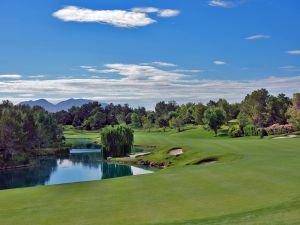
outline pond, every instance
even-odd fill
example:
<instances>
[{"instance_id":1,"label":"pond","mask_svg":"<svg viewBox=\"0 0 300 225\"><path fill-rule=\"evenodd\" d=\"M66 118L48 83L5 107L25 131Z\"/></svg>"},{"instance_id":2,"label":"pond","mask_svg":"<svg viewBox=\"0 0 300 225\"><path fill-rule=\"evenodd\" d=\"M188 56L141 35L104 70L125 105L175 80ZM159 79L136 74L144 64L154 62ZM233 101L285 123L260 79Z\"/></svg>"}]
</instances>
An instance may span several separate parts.
<instances>
[{"instance_id":1,"label":"pond","mask_svg":"<svg viewBox=\"0 0 300 225\"><path fill-rule=\"evenodd\" d=\"M23 187L28 187L44 185L50 185L67 183L80 182L105 179L126 176L152 173L152 171L133 166L120 164L111 163L101 160L101 152L99 146L90 144L83 146L75 146L70 151L69 156L59 157L41 157L34 160L34 167L10 170L0 172L0 189L7 189Z\"/></svg>"}]
</instances>

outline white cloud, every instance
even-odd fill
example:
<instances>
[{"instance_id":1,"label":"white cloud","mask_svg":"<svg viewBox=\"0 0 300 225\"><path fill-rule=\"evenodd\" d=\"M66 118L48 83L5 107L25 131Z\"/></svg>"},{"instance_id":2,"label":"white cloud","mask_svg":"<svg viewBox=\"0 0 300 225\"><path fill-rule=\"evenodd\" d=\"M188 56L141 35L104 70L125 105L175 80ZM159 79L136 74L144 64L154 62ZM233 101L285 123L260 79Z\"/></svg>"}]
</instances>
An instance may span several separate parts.
<instances>
[{"instance_id":1,"label":"white cloud","mask_svg":"<svg viewBox=\"0 0 300 225\"><path fill-rule=\"evenodd\" d=\"M104 102L127 103L135 105L146 105L152 107L155 102L162 100L175 100L181 103L190 101L195 102L201 101L206 102L210 99L226 98L231 102L239 101L243 99L246 94L256 89L262 88L266 88L273 94L277 94L283 92L290 96L294 93L300 91L300 76L288 77L272 77L255 80L218 80L196 79L191 80L183 78L173 79L171 74L165 75L170 79L146 79L142 81L135 79L128 79L128 75L117 79L65 79L43 80L17 80L0 82L0 99L9 99L13 101L28 99L28 96L23 98L13 96L29 93L33 95L37 98L44 98L56 101L72 97L75 98L88 98ZM117 66L113 67L118 67L121 73L126 74L131 73L128 66L121 65ZM154 76L165 76L160 73Z\"/></svg>"},{"instance_id":2,"label":"white cloud","mask_svg":"<svg viewBox=\"0 0 300 225\"><path fill-rule=\"evenodd\" d=\"M87 98L104 102L127 103L134 105L143 105L152 108L155 103L161 100L175 100L180 103L187 102L206 102L211 99L225 98L232 102L241 101L246 94L256 89L265 88L269 90L271 94L286 93L291 97L294 92L300 92L300 76L282 77L271 77L254 80L216 80L203 78L205 74L199 78L184 73L200 72L200 70L178 69L156 66L152 65L130 64L105 64L101 70L96 67L84 66L85 71L92 69L90 78L83 78L79 79L68 76L59 77L55 79L34 79L0 80L0 99L8 99L12 101L17 102L34 98L45 98L55 102L69 98ZM106 73L120 75L113 78L107 76L105 77L97 74L108 74ZM293 66L282 66L281 69L293 69L298 68Z\"/></svg>"},{"instance_id":3,"label":"white cloud","mask_svg":"<svg viewBox=\"0 0 300 225\"><path fill-rule=\"evenodd\" d=\"M244 38L247 40L253 40L264 39L268 39L272 37L268 35L264 35L258 34L259 35L255 35Z\"/></svg>"},{"instance_id":4,"label":"white cloud","mask_svg":"<svg viewBox=\"0 0 300 225\"><path fill-rule=\"evenodd\" d=\"M93 73L114 73L120 76L116 78L107 78L99 76L91 76L91 78L76 79L67 77L58 79L48 80L17 80L0 82L0 95L10 93L10 96L20 95L28 93L40 98L52 99L52 100L72 97L77 98L88 98L105 102L126 103L144 105L152 107L155 102L162 100L175 100L181 103L191 101L196 102L201 101L205 102L210 99L225 98L232 102L239 101L248 93L259 88L267 88L271 93L276 94L283 92L291 96L293 92L300 92L300 76L288 77L271 77L263 79L253 80L218 80L196 79L183 73L188 71L188 70L176 71L170 71L151 66L136 64L105 64L103 70L97 69ZM10 97L11 100L21 99L19 97ZM198 70L189 70L190 71L196 72ZM28 96L23 97L28 99Z\"/></svg>"},{"instance_id":5,"label":"white cloud","mask_svg":"<svg viewBox=\"0 0 300 225\"><path fill-rule=\"evenodd\" d=\"M215 65L225 65L226 63L226 62L218 60L217 60L213 62Z\"/></svg>"},{"instance_id":6,"label":"white cloud","mask_svg":"<svg viewBox=\"0 0 300 225\"><path fill-rule=\"evenodd\" d=\"M186 75L179 73L177 73L173 71L163 70L153 66L148 65L130 64L107 64L103 66L106 68L104 69L98 69L90 68L92 69L87 69L87 71L102 74L113 73L126 77L123 79L132 80L145 80L160 81L174 79L172 80L177 80L186 76ZM174 65L172 64L172 66L176 66Z\"/></svg>"},{"instance_id":7,"label":"white cloud","mask_svg":"<svg viewBox=\"0 0 300 225\"><path fill-rule=\"evenodd\" d=\"M300 68L295 66L284 66L280 67L280 69L291 72L295 72L298 71L296 72L300 71Z\"/></svg>"},{"instance_id":8,"label":"white cloud","mask_svg":"<svg viewBox=\"0 0 300 225\"><path fill-rule=\"evenodd\" d=\"M4 75L0 75L0 78L11 79L19 79L23 76L16 74L2 74Z\"/></svg>"},{"instance_id":9,"label":"white cloud","mask_svg":"<svg viewBox=\"0 0 300 225\"><path fill-rule=\"evenodd\" d=\"M174 17L179 15L180 13L180 11L179 10L171 9L160 9L152 7L139 7L131 9L133 12L144 13L157 13L157 16L162 17Z\"/></svg>"},{"instance_id":10,"label":"white cloud","mask_svg":"<svg viewBox=\"0 0 300 225\"><path fill-rule=\"evenodd\" d=\"M209 2L208 0L208 5L213 7L217 7L230 8L234 6L235 5L231 2L222 0L210 0Z\"/></svg>"},{"instance_id":11,"label":"white cloud","mask_svg":"<svg viewBox=\"0 0 300 225\"><path fill-rule=\"evenodd\" d=\"M180 11L172 9L160 9L152 7L141 7L133 8L130 10L96 10L84 8L80 8L75 6L67 6L53 13L53 16L57 18L66 22L93 22L98 23L109 24L118 27L130 28L131 27L140 27L149 25L158 22L147 15L153 13L157 13L157 16L162 17L173 17L179 15Z\"/></svg>"},{"instance_id":12,"label":"white cloud","mask_svg":"<svg viewBox=\"0 0 300 225\"><path fill-rule=\"evenodd\" d=\"M94 68L87 68L86 70L89 72L104 74L115 73L119 72L117 71L119 70L111 69L99 69L101 70Z\"/></svg>"},{"instance_id":13,"label":"white cloud","mask_svg":"<svg viewBox=\"0 0 300 225\"><path fill-rule=\"evenodd\" d=\"M80 66L80 68L85 69L95 68L95 66Z\"/></svg>"},{"instance_id":14,"label":"white cloud","mask_svg":"<svg viewBox=\"0 0 300 225\"><path fill-rule=\"evenodd\" d=\"M130 9L134 12L143 13L155 13L161 11L157 8L151 7L138 7Z\"/></svg>"},{"instance_id":15,"label":"white cloud","mask_svg":"<svg viewBox=\"0 0 300 225\"><path fill-rule=\"evenodd\" d=\"M171 63L166 62L154 61L156 62L149 63L145 63L145 65L150 65L151 64L160 66L165 67L175 67L178 65Z\"/></svg>"},{"instance_id":16,"label":"white cloud","mask_svg":"<svg viewBox=\"0 0 300 225\"><path fill-rule=\"evenodd\" d=\"M171 63L156 61L151 63L131 64L108 64L104 65L105 69L99 69L95 67L92 68L88 66L80 67L91 73L106 74L116 74L124 76L128 76L129 79L139 79L143 80L147 79L151 79L155 80L168 78L169 75L172 76L172 79L176 79L187 76L183 73L197 73L204 72L204 70L194 69L180 69L166 70L159 67L177 67L178 65ZM91 78L101 78L98 76L94 76Z\"/></svg>"},{"instance_id":17,"label":"white cloud","mask_svg":"<svg viewBox=\"0 0 300 225\"><path fill-rule=\"evenodd\" d=\"M280 67L280 69L293 69L297 67L294 66L284 66Z\"/></svg>"},{"instance_id":18,"label":"white cloud","mask_svg":"<svg viewBox=\"0 0 300 225\"><path fill-rule=\"evenodd\" d=\"M179 15L180 13L180 11L178 10L168 9L164 9L166 10L161 10L158 12L158 16L161 17L174 17Z\"/></svg>"},{"instance_id":19,"label":"white cloud","mask_svg":"<svg viewBox=\"0 0 300 225\"><path fill-rule=\"evenodd\" d=\"M300 50L289 50L291 51L287 51L287 53L296 55L300 54Z\"/></svg>"},{"instance_id":20,"label":"white cloud","mask_svg":"<svg viewBox=\"0 0 300 225\"><path fill-rule=\"evenodd\" d=\"M150 18L147 14L143 13L123 10L96 10L81 8L74 6L68 6L53 13L53 16L66 22L94 22L108 24L118 27L122 27L126 28L135 27L146 26L156 22L155 20Z\"/></svg>"},{"instance_id":21,"label":"white cloud","mask_svg":"<svg viewBox=\"0 0 300 225\"><path fill-rule=\"evenodd\" d=\"M31 76L27 76L30 78L44 78L46 76L44 75L35 75Z\"/></svg>"}]
</instances>

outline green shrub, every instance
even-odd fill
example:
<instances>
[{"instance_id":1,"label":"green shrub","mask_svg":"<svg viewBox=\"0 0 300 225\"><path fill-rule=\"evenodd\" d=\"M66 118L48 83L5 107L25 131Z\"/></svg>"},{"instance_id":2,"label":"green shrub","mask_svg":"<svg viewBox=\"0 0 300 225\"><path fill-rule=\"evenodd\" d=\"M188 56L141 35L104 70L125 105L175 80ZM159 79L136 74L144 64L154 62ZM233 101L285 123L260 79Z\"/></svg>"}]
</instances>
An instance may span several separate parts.
<instances>
[{"instance_id":1,"label":"green shrub","mask_svg":"<svg viewBox=\"0 0 300 225\"><path fill-rule=\"evenodd\" d=\"M237 120L232 120L228 121L228 125L231 126L235 126L240 125L239 121L236 119Z\"/></svg>"},{"instance_id":2,"label":"green shrub","mask_svg":"<svg viewBox=\"0 0 300 225\"><path fill-rule=\"evenodd\" d=\"M263 128L259 128L261 129L258 129L258 132L261 139L265 137L265 136L269 136L268 135L267 131Z\"/></svg>"},{"instance_id":3,"label":"green shrub","mask_svg":"<svg viewBox=\"0 0 300 225\"><path fill-rule=\"evenodd\" d=\"M248 125L244 127L243 130L245 136L257 136L258 134L257 128L253 125Z\"/></svg>"},{"instance_id":4,"label":"green shrub","mask_svg":"<svg viewBox=\"0 0 300 225\"><path fill-rule=\"evenodd\" d=\"M218 136L227 136L228 134L229 126L225 125L223 125L223 127L222 125L220 129L218 129L218 134L219 132Z\"/></svg>"},{"instance_id":5,"label":"green shrub","mask_svg":"<svg viewBox=\"0 0 300 225\"><path fill-rule=\"evenodd\" d=\"M236 137L240 137L242 136L242 132L239 125L234 125L236 126L231 126L228 131L228 135L231 137L235 138Z\"/></svg>"},{"instance_id":6,"label":"green shrub","mask_svg":"<svg viewBox=\"0 0 300 225\"><path fill-rule=\"evenodd\" d=\"M293 132L294 135L300 135L300 131L295 131L297 132Z\"/></svg>"}]
</instances>

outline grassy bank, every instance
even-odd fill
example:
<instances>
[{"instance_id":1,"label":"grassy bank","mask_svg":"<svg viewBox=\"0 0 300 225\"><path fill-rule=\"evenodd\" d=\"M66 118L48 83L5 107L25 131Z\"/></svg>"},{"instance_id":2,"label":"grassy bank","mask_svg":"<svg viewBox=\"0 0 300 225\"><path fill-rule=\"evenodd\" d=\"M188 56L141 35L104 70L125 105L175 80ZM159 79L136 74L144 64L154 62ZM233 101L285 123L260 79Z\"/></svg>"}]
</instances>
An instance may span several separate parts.
<instances>
[{"instance_id":1,"label":"grassy bank","mask_svg":"<svg viewBox=\"0 0 300 225\"><path fill-rule=\"evenodd\" d=\"M127 177L91 182L42 187L26 188L0 191L0 224L8 225L57 224L157 224L283 224L300 224L300 160L299 153L300 139L260 139L256 137L233 139L225 137L216 137L201 128L197 128L178 133L173 131L163 132L153 132L135 131L135 144L145 146L159 146L155 153L147 158L154 160L170 160L174 163L172 167L147 175ZM68 129L65 134L69 139L78 138L87 138L91 140L99 140L98 132L83 132L79 134L75 130ZM184 154L178 157L168 155L167 151L175 146L183 149ZM208 157L216 157L219 161L213 164L192 165Z\"/></svg>"}]
</instances>

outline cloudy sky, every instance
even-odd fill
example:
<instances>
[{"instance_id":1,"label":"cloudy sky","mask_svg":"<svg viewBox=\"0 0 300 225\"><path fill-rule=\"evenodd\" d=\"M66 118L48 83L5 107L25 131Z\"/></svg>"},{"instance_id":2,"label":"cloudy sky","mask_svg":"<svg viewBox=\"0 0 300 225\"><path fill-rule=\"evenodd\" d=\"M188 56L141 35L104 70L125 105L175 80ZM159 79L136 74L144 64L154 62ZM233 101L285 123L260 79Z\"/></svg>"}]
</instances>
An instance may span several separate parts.
<instances>
[{"instance_id":1,"label":"cloudy sky","mask_svg":"<svg viewBox=\"0 0 300 225\"><path fill-rule=\"evenodd\" d=\"M54 102L70 98L87 98L104 102L129 103L134 106L141 105L152 108L155 102L162 100L175 100L181 103L190 101L195 102L206 102L210 99L226 98L232 102L240 101L244 95L255 89L265 87L274 95L283 92L289 95L300 90L300 32L299 28L300 14L300 1L296 0L148 0L26 0L0 0L0 100L8 99L16 103L24 100L44 98Z\"/></svg>"}]
</instances>

